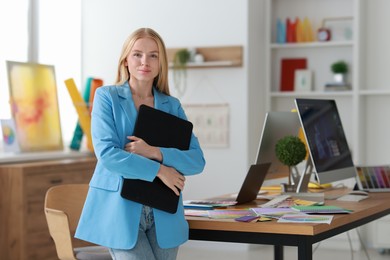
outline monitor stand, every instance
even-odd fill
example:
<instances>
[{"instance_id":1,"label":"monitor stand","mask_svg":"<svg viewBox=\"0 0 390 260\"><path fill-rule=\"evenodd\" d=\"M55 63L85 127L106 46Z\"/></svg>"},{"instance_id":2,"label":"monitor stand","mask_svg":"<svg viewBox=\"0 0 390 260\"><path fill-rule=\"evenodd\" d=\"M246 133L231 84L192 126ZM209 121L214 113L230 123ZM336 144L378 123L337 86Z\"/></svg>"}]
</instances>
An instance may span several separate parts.
<instances>
[{"instance_id":1,"label":"monitor stand","mask_svg":"<svg viewBox=\"0 0 390 260\"><path fill-rule=\"evenodd\" d=\"M291 169L293 174L289 177L293 179L289 180L289 184L282 184L282 191L284 192L303 193L308 192L308 185L310 181L312 172L313 170L313 166L311 158L310 157L306 160L306 164L303 172L300 175L296 168ZM291 180L293 183L294 184L291 184Z\"/></svg>"},{"instance_id":2,"label":"monitor stand","mask_svg":"<svg viewBox=\"0 0 390 260\"><path fill-rule=\"evenodd\" d=\"M306 162L305 168L300 177L298 183L296 186L295 192L298 193L307 192L308 190L308 185L310 181L312 173L313 173L313 166L311 158L309 157Z\"/></svg>"}]
</instances>

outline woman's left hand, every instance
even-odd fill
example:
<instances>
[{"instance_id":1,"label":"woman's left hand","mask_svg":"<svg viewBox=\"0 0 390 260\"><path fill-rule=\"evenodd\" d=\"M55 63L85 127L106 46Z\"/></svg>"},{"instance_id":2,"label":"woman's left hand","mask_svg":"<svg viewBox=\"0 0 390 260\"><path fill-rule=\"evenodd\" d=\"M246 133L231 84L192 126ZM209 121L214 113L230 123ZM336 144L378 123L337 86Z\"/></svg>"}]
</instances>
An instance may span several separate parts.
<instances>
[{"instance_id":1,"label":"woman's left hand","mask_svg":"<svg viewBox=\"0 0 390 260\"><path fill-rule=\"evenodd\" d=\"M147 158L159 161L161 162L162 160L162 156L159 148L157 147L151 146L148 144L142 139L135 136L127 136L127 138L131 141L125 145L125 151L140 155Z\"/></svg>"}]
</instances>

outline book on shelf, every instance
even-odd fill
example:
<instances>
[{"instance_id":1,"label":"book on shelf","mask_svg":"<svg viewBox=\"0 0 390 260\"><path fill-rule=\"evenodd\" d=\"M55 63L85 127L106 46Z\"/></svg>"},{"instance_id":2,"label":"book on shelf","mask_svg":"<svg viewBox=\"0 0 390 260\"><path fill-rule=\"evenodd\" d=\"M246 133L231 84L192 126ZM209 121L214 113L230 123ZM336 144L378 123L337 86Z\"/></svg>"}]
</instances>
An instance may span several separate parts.
<instances>
[{"instance_id":1,"label":"book on shelf","mask_svg":"<svg viewBox=\"0 0 390 260\"><path fill-rule=\"evenodd\" d=\"M343 83L331 82L333 83L329 83L325 84L325 91L342 91L351 90L351 84L347 83Z\"/></svg>"},{"instance_id":2,"label":"book on shelf","mask_svg":"<svg viewBox=\"0 0 390 260\"><path fill-rule=\"evenodd\" d=\"M281 61L281 66L280 91L294 91L295 75L295 71L299 69L306 69L307 67L307 59L305 58L283 58Z\"/></svg>"}]
</instances>

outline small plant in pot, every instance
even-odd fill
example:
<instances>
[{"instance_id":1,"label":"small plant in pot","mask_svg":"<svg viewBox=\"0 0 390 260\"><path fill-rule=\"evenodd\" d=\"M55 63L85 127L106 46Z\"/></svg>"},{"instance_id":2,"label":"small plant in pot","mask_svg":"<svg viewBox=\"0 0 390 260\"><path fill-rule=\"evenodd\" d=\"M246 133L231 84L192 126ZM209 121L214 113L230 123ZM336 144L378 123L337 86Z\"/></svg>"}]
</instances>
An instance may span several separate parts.
<instances>
[{"instance_id":1,"label":"small plant in pot","mask_svg":"<svg viewBox=\"0 0 390 260\"><path fill-rule=\"evenodd\" d=\"M334 76L334 81L338 83L346 83L346 76L348 72L348 64L344 61L340 60L340 61L335 62L332 64L331 65L331 71L333 72Z\"/></svg>"},{"instance_id":2,"label":"small plant in pot","mask_svg":"<svg viewBox=\"0 0 390 260\"><path fill-rule=\"evenodd\" d=\"M173 75L175 88L177 89L179 97L180 95L181 97L184 93L186 88L186 84L187 72L186 66L191 56L189 50L185 49L179 49L175 54L173 60Z\"/></svg>"},{"instance_id":3,"label":"small plant in pot","mask_svg":"<svg viewBox=\"0 0 390 260\"><path fill-rule=\"evenodd\" d=\"M297 166L301 162L305 159L307 153L305 145L298 136L287 136L282 138L276 143L275 148L275 152L278 159L285 165L289 167L289 171L288 186L290 189L294 189L294 185L292 185L291 179L295 176L299 176L299 172Z\"/></svg>"}]
</instances>

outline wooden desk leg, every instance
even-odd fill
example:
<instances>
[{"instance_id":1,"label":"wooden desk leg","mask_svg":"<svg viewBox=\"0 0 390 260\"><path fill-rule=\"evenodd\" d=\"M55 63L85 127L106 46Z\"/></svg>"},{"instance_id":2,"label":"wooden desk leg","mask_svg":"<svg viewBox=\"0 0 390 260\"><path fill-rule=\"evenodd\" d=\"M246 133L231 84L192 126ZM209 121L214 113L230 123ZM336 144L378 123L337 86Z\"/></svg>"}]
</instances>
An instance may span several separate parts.
<instances>
[{"instance_id":1,"label":"wooden desk leg","mask_svg":"<svg viewBox=\"0 0 390 260\"><path fill-rule=\"evenodd\" d=\"M281 245L274 245L274 260L283 260L284 258L283 246Z\"/></svg>"},{"instance_id":2,"label":"wooden desk leg","mask_svg":"<svg viewBox=\"0 0 390 260\"><path fill-rule=\"evenodd\" d=\"M307 242L300 242L298 245L298 260L312 260L312 244Z\"/></svg>"}]
</instances>

